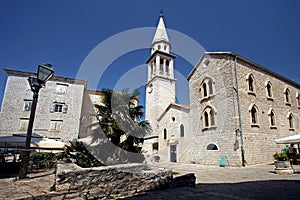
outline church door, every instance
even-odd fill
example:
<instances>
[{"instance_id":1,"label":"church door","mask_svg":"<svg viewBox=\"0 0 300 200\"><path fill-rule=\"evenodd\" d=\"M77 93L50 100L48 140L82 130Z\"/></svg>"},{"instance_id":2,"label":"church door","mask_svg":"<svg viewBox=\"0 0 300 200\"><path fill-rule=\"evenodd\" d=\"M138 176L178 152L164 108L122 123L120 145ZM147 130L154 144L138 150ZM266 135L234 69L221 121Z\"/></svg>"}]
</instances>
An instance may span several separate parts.
<instances>
[{"instance_id":1,"label":"church door","mask_svg":"<svg viewBox=\"0 0 300 200\"><path fill-rule=\"evenodd\" d=\"M175 145L170 145L170 162L177 162L177 146Z\"/></svg>"}]
</instances>

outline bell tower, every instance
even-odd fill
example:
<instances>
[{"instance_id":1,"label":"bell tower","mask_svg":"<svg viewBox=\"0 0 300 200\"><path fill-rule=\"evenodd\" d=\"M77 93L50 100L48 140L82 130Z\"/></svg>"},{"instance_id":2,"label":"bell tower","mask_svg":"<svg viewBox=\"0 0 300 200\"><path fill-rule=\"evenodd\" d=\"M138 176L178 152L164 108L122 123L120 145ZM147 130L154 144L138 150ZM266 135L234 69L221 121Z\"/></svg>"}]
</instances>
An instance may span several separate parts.
<instances>
[{"instance_id":1,"label":"bell tower","mask_svg":"<svg viewBox=\"0 0 300 200\"><path fill-rule=\"evenodd\" d=\"M161 12L158 25L151 46L151 54L149 58L146 63L148 64L148 78L147 82L145 86L146 90L146 113L145 118L149 121L151 126L153 130L153 136L159 136L157 119L166 109L171 103L175 102L175 86L176 82L174 78L174 62L175 56L171 54L170 55L171 45L165 26L163 13Z\"/></svg>"}]
</instances>

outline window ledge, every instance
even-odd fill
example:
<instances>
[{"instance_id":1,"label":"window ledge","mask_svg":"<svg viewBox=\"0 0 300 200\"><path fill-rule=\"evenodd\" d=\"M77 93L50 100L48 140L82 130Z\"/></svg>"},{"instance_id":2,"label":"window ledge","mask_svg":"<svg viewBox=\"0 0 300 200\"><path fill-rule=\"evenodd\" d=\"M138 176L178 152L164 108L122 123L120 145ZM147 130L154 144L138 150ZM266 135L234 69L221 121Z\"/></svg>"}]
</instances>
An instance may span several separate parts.
<instances>
[{"instance_id":1,"label":"window ledge","mask_svg":"<svg viewBox=\"0 0 300 200\"><path fill-rule=\"evenodd\" d=\"M258 127L259 129L259 124L251 124L251 127Z\"/></svg>"},{"instance_id":2,"label":"window ledge","mask_svg":"<svg viewBox=\"0 0 300 200\"><path fill-rule=\"evenodd\" d=\"M207 96L206 96L200 99L200 102L206 101L214 97L216 95L212 94Z\"/></svg>"},{"instance_id":3,"label":"window ledge","mask_svg":"<svg viewBox=\"0 0 300 200\"><path fill-rule=\"evenodd\" d=\"M274 98L272 97L267 96L267 100L272 101L274 101Z\"/></svg>"},{"instance_id":4,"label":"window ledge","mask_svg":"<svg viewBox=\"0 0 300 200\"><path fill-rule=\"evenodd\" d=\"M291 103L290 102L286 102L285 103L287 106L291 106Z\"/></svg>"},{"instance_id":5,"label":"window ledge","mask_svg":"<svg viewBox=\"0 0 300 200\"><path fill-rule=\"evenodd\" d=\"M202 128L202 131L206 131L213 130L217 128L216 126L212 126L210 127L206 127Z\"/></svg>"},{"instance_id":6,"label":"window ledge","mask_svg":"<svg viewBox=\"0 0 300 200\"><path fill-rule=\"evenodd\" d=\"M277 126L270 126L270 129L277 129Z\"/></svg>"},{"instance_id":7,"label":"window ledge","mask_svg":"<svg viewBox=\"0 0 300 200\"><path fill-rule=\"evenodd\" d=\"M252 91L248 91L248 94L251 95L256 96L256 93Z\"/></svg>"},{"instance_id":8,"label":"window ledge","mask_svg":"<svg viewBox=\"0 0 300 200\"><path fill-rule=\"evenodd\" d=\"M294 128L289 128L289 131L294 131Z\"/></svg>"}]
</instances>

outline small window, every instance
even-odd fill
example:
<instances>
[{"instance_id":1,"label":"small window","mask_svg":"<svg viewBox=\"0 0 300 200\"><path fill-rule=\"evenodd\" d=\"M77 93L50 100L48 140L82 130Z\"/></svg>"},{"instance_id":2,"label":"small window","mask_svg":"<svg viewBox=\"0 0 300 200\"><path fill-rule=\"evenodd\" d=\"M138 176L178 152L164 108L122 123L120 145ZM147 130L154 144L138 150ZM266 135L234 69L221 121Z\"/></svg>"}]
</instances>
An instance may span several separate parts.
<instances>
[{"instance_id":1,"label":"small window","mask_svg":"<svg viewBox=\"0 0 300 200\"><path fill-rule=\"evenodd\" d=\"M24 104L23 111L31 111L32 103L32 101L30 100L24 100Z\"/></svg>"},{"instance_id":2,"label":"small window","mask_svg":"<svg viewBox=\"0 0 300 200\"><path fill-rule=\"evenodd\" d=\"M213 108L209 106L205 108L202 114L202 117L203 129L211 128L215 127L216 123L215 122L215 116L216 114Z\"/></svg>"},{"instance_id":3,"label":"small window","mask_svg":"<svg viewBox=\"0 0 300 200\"><path fill-rule=\"evenodd\" d=\"M217 145L216 145L212 143L208 145L207 144L206 150L213 151L218 151L219 150Z\"/></svg>"},{"instance_id":4,"label":"small window","mask_svg":"<svg viewBox=\"0 0 300 200\"><path fill-rule=\"evenodd\" d=\"M160 59L160 73L163 73L163 61L164 63L163 59Z\"/></svg>"},{"instance_id":5,"label":"small window","mask_svg":"<svg viewBox=\"0 0 300 200\"><path fill-rule=\"evenodd\" d=\"M182 123L180 126L180 137L184 137L184 125Z\"/></svg>"},{"instance_id":6,"label":"small window","mask_svg":"<svg viewBox=\"0 0 300 200\"><path fill-rule=\"evenodd\" d=\"M56 103L52 104L50 108L50 112L66 113L67 113L68 109L68 105L66 105L62 103Z\"/></svg>"},{"instance_id":7,"label":"small window","mask_svg":"<svg viewBox=\"0 0 300 200\"><path fill-rule=\"evenodd\" d=\"M165 128L163 132L164 135L163 136L164 140L168 139L167 138L167 129Z\"/></svg>"},{"instance_id":8,"label":"small window","mask_svg":"<svg viewBox=\"0 0 300 200\"><path fill-rule=\"evenodd\" d=\"M173 117L171 118L173 122L176 120L175 117Z\"/></svg>"},{"instance_id":9,"label":"small window","mask_svg":"<svg viewBox=\"0 0 300 200\"><path fill-rule=\"evenodd\" d=\"M22 131L27 131L29 122L29 119L27 118L21 118L20 121L20 125L19 130Z\"/></svg>"},{"instance_id":10,"label":"small window","mask_svg":"<svg viewBox=\"0 0 300 200\"><path fill-rule=\"evenodd\" d=\"M297 103L298 108L300 108L300 94L298 93L296 97Z\"/></svg>"},{"instance_id":11,"label":"small window","mask_svg":"<svg viewBox=\"0 0 300 200\"><path fill-rule=\"evenodd\" d=\"M68 86L64 84L57 84L56 91L57 94L65 94L67 90L67 88Z\"/></svg>"},{"instance_id":12,"label":"small window","mask_svg":"<svg viewBox=\"0 0 300 200\"><path fill-rule=\"evenodd\" d=\"M290 96L290 92L288 88L287 87L284 93L285 99L285 103L289 105L290 105L290 98L291 100Z\"/></svg>"},{"instance_id":13,"label":"small window","mask_svg":"<svg viewBox=\"0 0 300 200\"><path fill-rule=\"evenodd\" d=\"M248 91L252 93L254 93L255 87L255 80L253 75L251 74L249 74L247 79L248 83Z\"/></svg>"},{"instance_id":14,"label":"small window","mask_svg":"<svg viewBox=\"0 0 300 200\"><path fill-rule=\"evenodd\" d=\"M203 100L211 97L212 95L213 97L214 91L213 80L210 78L205 78L202 82L200 86L200 90L199 90L201 95L201 99Z\"/></svg>"},{"instance_id":15,"label":"small window","mask_svg":"<svg viewBox=\"0 0 300 200\"><path fill-rule=\"evenodd\" d=\"M61 131L62 127L62 125L63 121L61 120L51 120L50 126L50 130L53 131Z\"/></svg>"},{"instance_id":16,"label":"small window","mask_svg":"<svg viewBox=\"0 0 300 200\"><path fill-rule=\"evenodd\" d=\"M266 86L266 94L268 98L272 98L273 97L272 86L269 80Z\"/></svg>"},{"instance_id":17,"label":"small window","mask_svg":"<svg viewBox=\"0 0 300 200\"><path fill-rule=\"evenodd\" d=\"M276 126L275 114L273 109L272 108L269 112L269 116L270 126L271 128Z\"/></svg>"},{"instance_id":18,"label":"small window","mask_svg":"<svg viewBox=\"0 0 300 200\"><path fill-rule=\"evenodd\" d=\"M158 50L162 49L161 48L160 44L159 46L158 44Z\"/></svg>"},{"instance_id":19,"label":"small window","mask_svg":"<svg viewBox=\"0 0 300 200\"><path fill-rule=\"evenodd\" d=\"M254 126L258 125L258 111L257 107L253 104L250 108L250 115L251 121L251 125Z\"/></svg>"},{"instance_id":20,"label":"small window","mask_svg":"<svg viewBox=\"0 0 300 200\"><path fill-rule=\"evenodd\" d=\"M292 130L294 129L294 118L292 113L290 112L288 115L288 119L289 129Z\"/></svg>"}]
</instances>

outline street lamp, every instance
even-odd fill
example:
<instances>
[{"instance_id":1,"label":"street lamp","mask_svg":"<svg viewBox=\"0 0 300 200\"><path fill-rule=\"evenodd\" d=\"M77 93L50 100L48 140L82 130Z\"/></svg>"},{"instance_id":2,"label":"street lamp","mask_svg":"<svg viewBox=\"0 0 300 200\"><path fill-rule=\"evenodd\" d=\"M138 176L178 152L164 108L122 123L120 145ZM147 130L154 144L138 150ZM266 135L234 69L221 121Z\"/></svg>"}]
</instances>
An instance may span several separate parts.
<instances>
[{"instance_id":1,"label":"street lamp","mask_svg":"<svg viewBox=\"0 0 300 200\"><path fill-rule=\"evenodd\" d=\"M19 179L23 179L26 178L27 174L29 159L30 151L30 147L32 132L35 115L36 108L37 104L39 91L52 76L53 76L54 72L53 68L51 64L42 64L38 65L38 71L37 75L28 77L28 80L30 87L33 93L33 98L31 107L31 111L29 121L25 145L25 151L22 152L22 158L19 175Z\"/></svg>"}]
</instances>

